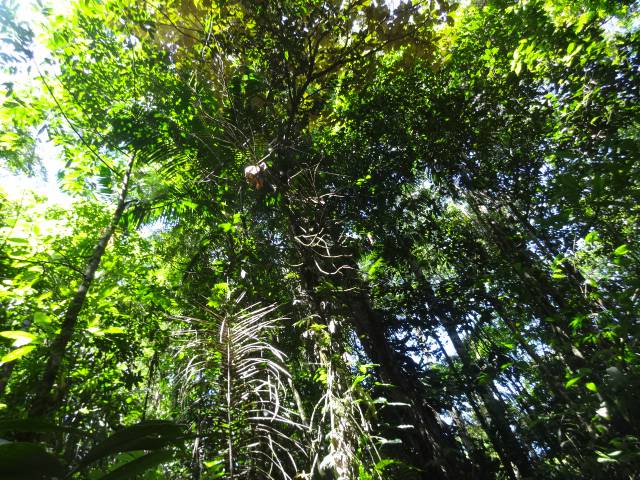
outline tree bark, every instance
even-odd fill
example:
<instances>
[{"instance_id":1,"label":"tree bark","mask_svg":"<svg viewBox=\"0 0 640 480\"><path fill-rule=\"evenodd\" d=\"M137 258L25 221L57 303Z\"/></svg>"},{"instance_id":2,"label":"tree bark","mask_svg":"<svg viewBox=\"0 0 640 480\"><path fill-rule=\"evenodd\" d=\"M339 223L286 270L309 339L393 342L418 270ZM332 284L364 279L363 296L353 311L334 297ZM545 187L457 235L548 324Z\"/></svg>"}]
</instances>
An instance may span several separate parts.
<instances>
[{"instance_id":1,"label":"tree bark","mask_svg":"<svg viewBox=\"0 0 640 480\"><path fill-rule=\"evenodd\" d=\"M29 409L30 416L44 416L53 411L60 400L52 391L61 369L67 347L75 331L79 315L84 305L88 291L93 281L105 250L115 231L124 212L132 170L135 162L135 155L133 155L127 166L115 212L110 223L95 247L85 269L82 280L65 313L59 334L54 340L51 345L47 362L38 389Z\"/></svg>"},{"instance_id":2,"label":"tree bark","mask_svg":"<svg viewBox=\"0 0 640 480\"><path fill-rule=\"evenodd\" d=\"M473 386L482 400L489 415L489 421L487 426L490 431L487 432L494 443L496 450L501 449L500 457L504 459L503 463L509 475L513 477L513 471L509 463L515 465L520 475L527 476L531 473L531 463L526 451L512 431L503 405L494 396L487 385L476 382ZM473 363L454 325L448 321L444 321L444 327L453 344L457 354L461 361L464 369L468 376L473 368Z\"/></svg>"},{"instance_id":3,"label":"tree bark","mask_svg":"<svg viewBox=\"0 0 640 480\"><path fill-rule=\"evenodd\" d=\"M368 357L378 365L379 374L384 381L394 385L394 393L400 400L412 406L411 414L419 435L421 445L417 445L419 454L427 461L428 473L437 478L468 478L471 468L467 461L455 453L459 450L451 433L439 420L436 411L425 398L425 386L420 380L418 373L410 366L412 361L391 346L386 336L386 328L381 316L370 307L368 299L364 294L351 292L343 300L349 309L353 324Z\"/></svg>"},{"instance_id":4,"label":"tree bark","mask_svg":"<svg viewBox=\"0 0 640 480\"><path fill-rule=\"evenodd\" d=\"M448 480L470 478L471 466L467 460L458 454L460 450L451 432L439 419L436 411L426 399L426 391L419 374L413 367L413 362L401 352L396 351L387 337L387 327L381 314L375 311L371 307L366 286L357 276L355 262L349 252L343 252L338 256L344 263L340 272L330 276L319 268L318 263L323 261L312 250L297 243L297 249L301 262L299 266L304 288L311 298L314 308L319 317L326 320L326 305L331 305L338 315L344 315L358 336L366 354L372 362L376 364L379 376L384 382L394 385L389 394L394 401L411 405L410 420L415 426L415 433L411 434L408 439L415 454L415 460L427 478ZM338 289L333 289L322 298L318 289L324 277L339 285ZM299 229L297 216L293 214L289 216L291 233L294 237ZM339 272L334 264L329 270Z\"/></svg>"}]
</instances>

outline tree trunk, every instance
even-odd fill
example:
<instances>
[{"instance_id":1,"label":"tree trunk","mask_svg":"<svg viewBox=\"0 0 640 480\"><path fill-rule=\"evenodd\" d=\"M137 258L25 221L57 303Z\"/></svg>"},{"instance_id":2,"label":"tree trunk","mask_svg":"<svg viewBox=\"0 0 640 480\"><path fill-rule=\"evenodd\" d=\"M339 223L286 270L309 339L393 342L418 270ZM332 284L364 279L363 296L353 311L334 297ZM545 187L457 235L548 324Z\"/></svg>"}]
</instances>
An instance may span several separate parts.
<instances>
[{"instance_id":1,"label":"tree trunk","mask_svg":"<svg viewBox=\"0 0 640 480\"><path fill-rule=\"evenodd\" d=\"M531 473L531 463L526 451L512 431L503 405L494 396L487 385L477 382L470 373L473 368L473 363L454 325L448 321L444 321L444 327L453 344L457 354L461 361L464 369L474 382L473 388L477 391L484 404L489 416L488 428L492 431L490 437L496 444L496 449L502 450L501 458L505 459L505 467L512 477L512 470L506 463L515 465L520 475L527 476Z\"/></svg>"},{"instance_id":2,"label":"tree trunk","mask_svg":"<svg viewBox=\"0 0 640 480\"><path fill-rule=\"evenodd\" d=\"M436 411L425 398L425 387L411 360L393 348L386 336L386 326L381 316L370 307L368 299L363 292L350 292L343 297L344 304L348 307L352 322L368 357L377 365L381 379L394 385L393 393L397 396L399 401L410 404L412 408L411 414L418 433L418 453L423 459L428 472L436 478L466 478L471 470L467 460L456 454L458 447L451 431L439 419Z\"/></svg>"},{"instance_id":3,"label":"tree trunk","mask_svg":"<svg viewBox=\"0 0 640 480\"><path fill-rule=\"evenodd\" d=\"M510 480L516 476L510 463L506 460L496 434L495 430L491 428L480 409L476 399L472 392L468 392L466 395L468 401L480 425L487 435L492 444ZM485 450L475 452L474 458L476 459L475 464L481 466L486 465L485 470L478 472L474 472L473 478L495 478L496 469L486 470L487 468L491 468L488 457ZM442 354L454 375L460 384L464 385L465 381L437 335L433 336ZM453 411L453 417L457 425L460 420L455 418L459 416L454 406ZM464 442L464 437L463 442L466 448L468 442Z\"/></svg>"},{"instance_id":4,"label":"tree trunk","mask_svg":"<svg viewBox=\"0 0 640 480\"><path fill-rule=\"evenodd\" d=\"M378 374L383 381L393 385L390 395L394 401L411 405L411 421L415 426L415 433L410 436L409 441L421 468L430 479L458 479L469 478L471 467L467 460L458 455L459 449L453 436L445 424L439 421L436 410L427 402L425 388L417 371L412 367L413 362L403 354L395 350L387 337L387 329L383 318L371 308L366 289L357 277L345 272L354 272L355 261L347 255L340 256L348 266L340 273L330 277L331 282L340 283L339 288L324 294L334 308L338 309L336 313L345 315L358 336L366 354L378 367ZM304 288L311 298L314 309L320 318L326 319L325 303L318 292L318 288L326 274L319 269L313 251L298 244L298 253L301 259L300 270ZM294 215L290 217L292 235L296 233L298 220Z\"/></svg>"},{"instance_id":5,"label":"tree trunk","mask_svg":"<svg viewBox=\"0 0 640 480\"><path fill-rule=\"evenodd\" d=\"M468 427L457 408L453 407L451 411L452 418L462 442L469 455L473 463L473 470L471 478L479 480L490 479L495 479L496 468L494 463L490 461L484 449L480 449L475 446L468 431Z\"/></svg>"},{"instance_id":6,"label":"tree trunk","mask_svg":"<svg viewBox=\"0 0 640 480\"><path fill-rule=\"evenodd\" d=\"M52 390L60 372L68 344L74 334L79 315L84 305L88 291L94 279L102 257L109 242L112 237L124 211L132 169L135 162L135 154L129 162L124 176L121 190L116 208L111 221L106 230L96 245L85 269L82 280L66 311L61 327L60 332L51 345L47 362L38 389L29 409L30 416L43 416L54 410L59 400L58 395L54 395Z\"/></svg>"},{"instance_id":7,"label":"tree trunk","mask_svg":"<svg viewBox=\"0 0 640 480\"><path fill-rule=\"evenodd\" d=\"M514 478L512 463L521 475L527 475L531 473L531 463L528 457L526 450L511 431L504 407L491 393L487 386L474 382L473 387L481 398L490 417L490 422L485 422L479 418L487 434L494 445L495 449L498 454L509 477ZM466 375L473 379L472 371L473 363L456 329L456 324L463 324L462 316L455 305L450 301L445 304L439 299L426 279L416 260L411 255L408 259L415 275L421 282L420 288L426 298L426 302L432 312L439 320L445 329L454 346L456 352L462 363Z\"/></svg>"}]
</instances>

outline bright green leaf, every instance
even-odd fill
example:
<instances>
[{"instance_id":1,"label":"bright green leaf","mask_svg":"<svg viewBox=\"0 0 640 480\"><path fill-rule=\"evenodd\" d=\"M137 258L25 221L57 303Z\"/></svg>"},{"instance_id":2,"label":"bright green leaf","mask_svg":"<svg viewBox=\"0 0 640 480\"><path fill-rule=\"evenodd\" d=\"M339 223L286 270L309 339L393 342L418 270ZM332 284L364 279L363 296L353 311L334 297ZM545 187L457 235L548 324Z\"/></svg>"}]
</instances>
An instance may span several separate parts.
<instances>
[{"instance_id":1,"label":"bright green leaf","mask_svg":"<svg viewBox=\"0 0 640 480\"><path fill-rule=\"evenodd\" d=\"M582 377L578 376L579 377L574 377L567 381L565 385L568 388L576 384Z\"/></svg>"},{"instance_id":2,"label":"bright green leaf","mask_svg":"<svg viewBox=\"0 0 640 480\"><path fill-rule=\"evenodd\" d=\"M614 250L614 255L619 256L625 255L629 253L631 251L625 243Z\"/></svg>"},{"instance_id":3,"label":"bright green leaf","mask_svg":"<svg viewBox=\"0 0 640 480\"><path fill-rule=\"evenodd\" d=\"M0 336L10 339L14 340L12 347L20 347L28 344L33 342L38 339L36 336L28 332L22 331L0 331Z\"/></svg>"},{"instance_id":4,"label":"bright green leaf","mask_svg":"<svg viewBox=\"0 0 640 480\"><path fill-rule=\"evenodd\" d=\"M8 363L16 360L27 354L32 351L36 347L31 345L26 345L28 346L23 346L12 351L5 355L0 359L0 364Z\"/></svg>"}]
</instances>

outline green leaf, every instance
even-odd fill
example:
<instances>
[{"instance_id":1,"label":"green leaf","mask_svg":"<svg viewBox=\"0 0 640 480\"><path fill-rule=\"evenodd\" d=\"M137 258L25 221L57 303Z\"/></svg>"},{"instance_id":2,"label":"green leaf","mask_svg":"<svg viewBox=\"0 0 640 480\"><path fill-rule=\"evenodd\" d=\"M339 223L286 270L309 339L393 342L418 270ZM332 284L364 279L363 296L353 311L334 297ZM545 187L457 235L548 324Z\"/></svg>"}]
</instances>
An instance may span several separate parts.
<instances>
[{"instance_id":1,"label":"green leaf","mask_svg":"<svg viewBox=\"0 0 640 480\"><path fill-rule=\"evenodd\" d=\"M181 426L172 422L162 421L148 421L127 427L115 433L108 438L91 449L81 461L81 465L85 466L107 456L122 452L138 450L154 450L165 446L171 443L175 443L181 439L183 429Z\"/></svg>"},{"instance_id":2,"label":"green leaf","mask_svg":"<svg viewBox=\"0 0 640 480\"><path fill-rule=\"evenodd\" d=\"M523 66L523 62L522 61L516 61L513 70L517 76L519 76L521 72Z\"/></svg>"},{"instance_id":3,"label":"green leaf","mask_svg":"<svg viewBox=\"0 0 640 480\"><path fill-rule=\"evenodd\" d=\"M614 250L614 255L619 256L625 255L629 253L631 251L625 243Z\"/></svg>"},{"instance_id":4,"label":"green leaf","mask_svg":"<svg viewBox=\"0 0 640 480\"><path fill-rule=\"evenodd\" d=\"M363 374L362 375L358 375L353 381L351 387L352 388L356 387L358 385L364 381L367 377L367 375Z\"/></svg>"},{"instance_id":5,"label":"green leaf","mask_svg":"<svg viewBox=\"0 0 640 480\"><path fill-rule=\"evenodd\" d=\"M33 316L33 322L38 325L44 325L49 324L51 323L51 319L46 313L42 312L35 312Z\"/></svg>"},{"instance_id":6,"label":"green leaf","mask_svg":"<svg viewBox=\"0 0 640 480\"><path fill-rule=\"evenodd\" d=\"M368 270L367 275L370 277L374 278L376 273L379 268L383 263L383 262L382 258L378 258L371 266Z\"/></svg>"},{"instance_id":7,"label":"green leaf","mask_svg":"<svg viewBox=\"0 0 640 480\"><path fill-rule=\"evenodd\" d=\"M23 346L12 351L3 356L0 360L0 364L8 363L16 360L27 354L37 347L30 345L26 345L28 346Z\"/></svg>"},{"instance_id":8,"label":"green leaf","mask_svg":"<svg viewBox=\"0 0 640 480\"><path fill-rule=\"evenodd\" d=\"M198 206L197 204L188 200L182 200L181 203L184 207L189 209L191 210L195 210Z\"/></svg>"},{"instance_id":9,"label":"green leaf","mask_svg":"<svg viewBox=\"0 0 640 480\"><path fill-rule=\"evenodd\" d=\"M597 460L598 463L615 463L618 461L614 459L606 457L599 457Z\"/></svg>"},{"instance_id":10,"label":"green leaf","mask_svg":"<svg viewBox=\"0 0 640 480\"><path fill-rule=\"evenodd\" d=\"M587 389L594 392L598 392L598 390L596 384L592 382L589 382L585 385Z\"/></svg>"},{"instance_id":11,"label":"green leaf","mask_svg":"<svg viewBox=\"0 0 640 480\"><path fill-rule=\"evenodd\" d=\"M28 344L32 342L38 338L29 332L21 331L2 331L0 334L2 337L14 340L12 347L20 347Z\"/></svg>"},{"instance_id":12,"label":"green leaf","mask_svg":"<svg viewBox=\"0 0 640 480\"><path fill-rule=\"evenodd\" d=\"M374 467L376 471L381 472L387 467L393 465L399 464L400 463L398 460L386 458L384 458L380 460L380 461L376 463L375 467Z\"/></svg>"},{"instance_id":13,"label":"green leaf","mask_svg":"<svg viewBox=\"0 0 640 480\"><path fill-rule=\"evenodd\" d=\"M101 331L105 334L122 334L126 333L125 329L121 327L113 326L111 326Z\"/></svg>"},{"instance_id":14,"label":"green leaf","mask_svg":"<svg viewBox=\"0 0 640 480\"><path fill-rule=\"evenodd\" d=\"M377 366L379 365L371 363L369 364L362 364L358 366L358 371L363 374L370 372L368 371Z\"/></svg>"},{"instance_id":15,"label":"green leaf","mask_svg":"<svg viewBox=\"0 0 640 480\"><path fill-rule=\"evenodd\" d=\"M0 470L2 480L40 480L45 479L62 478L65 473L65 468L58 458L47 452L43 446L37 444L24 442L12 442L0 445Z\"/></svg>"},{"instance_id":16,"label":"green leaf","mask_svg":"<svg viewBox=\"0 0 640 480\"><path fill-rule=\"evenodd\" d=\"M67 426L61 426L50 423L44 419L36 418L28 418L24 419L8 419L0 420L0 432L67 432L82 433L79 429Z\"/></svg>"},{"instance_id":17,"label":"green leaf","mask_svg":"<svg viewBox=\"0 0 640 480\"><path fill-rule=\"evenodd\" d=\"M597 241L597 240L599 236L597 231L592 231L585 236L585 243L589 244L594 242Z\"/></svg>"},{"instance_id":18,"label":"green leaf","mask_svg":"<svg viewBox=\"0 0 640 480\"><path fill-rule=\"evenodd\" d=\"M118 286L113 286L115 287L108 288L102 292L100 294L98 298L99 300L103 300L108 298L112 296L115 292L117 292L119 288Z\"/></svg>"},{"instance_id":19,"label":"green leaf","mask_svg":"<svg viewBox=\"0 0 640 480\"><path fill-rule=\"evenodd\" d=\"M225 222L227 223L222 223L217 226L222 229L225 232L229 232L235 230L235 227L229 222Z\"/></svg>"},{"instance_id":20,"label":"green leaf","mask_svg":"<svg viewBox=\"0 0 640 480\"><path fill-rule=\"evenodd\" d=\"M6 243L14 245L22 245L27 244L29 243L28 239L12 237L5 239Z\"/></svg>"},{"instance_id":21,"label":"green leaf","mask_svg":"<svg viewBox=\"0 0 640 480\"><path fill-rule=\"evenodd\" d=\"M570 379L566 382L565 387L568 388L574 385L582 378L581 376L577 376Z\"/></svg>"},{"instance_id":22,"label":"green leaf","mask_svg":"<svg viewBox=\"0 0 640 480\"><path fill-rule=\"evenodd\" d=\"M169 460L173 457L172 451L162 450L155 452L149 453L119 467L103 476L98 478L98 480L122 480L134 478L136 476Z\"/></svg>"}]
</instances>

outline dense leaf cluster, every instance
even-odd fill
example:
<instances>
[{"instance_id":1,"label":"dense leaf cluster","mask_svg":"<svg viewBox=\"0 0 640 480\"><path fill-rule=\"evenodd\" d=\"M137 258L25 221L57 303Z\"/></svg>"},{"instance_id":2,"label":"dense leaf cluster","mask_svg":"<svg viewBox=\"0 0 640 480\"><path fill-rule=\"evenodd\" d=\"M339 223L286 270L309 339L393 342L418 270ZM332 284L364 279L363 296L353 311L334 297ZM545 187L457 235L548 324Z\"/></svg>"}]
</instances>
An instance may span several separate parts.
<instances>
[{"instance_id":1,"label":"dense leaf cluster","mask_svg":"<svg viewBox=\"0 0 640 480\"><path fill-rule=\"evenodd\" d=\"M640 6L639 2L544 0L450 2L351 0L206 1L80 0L62 14L38 4L40 21L20 22L18 4L0 0L0 67L8 80L0 91L0 155L6 171L26 178L48 162L37 154L45 143L64 161L57 185L69 198L68 205L53 205L34 192L16 198L8 187L0 199L0 417L0 478L384 479L632 479L640 470L640 349L638 345L640 184Z\"/></svg>"}]
</instances>

